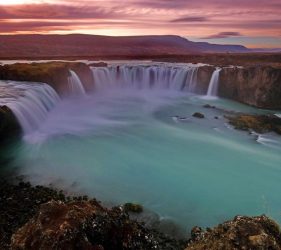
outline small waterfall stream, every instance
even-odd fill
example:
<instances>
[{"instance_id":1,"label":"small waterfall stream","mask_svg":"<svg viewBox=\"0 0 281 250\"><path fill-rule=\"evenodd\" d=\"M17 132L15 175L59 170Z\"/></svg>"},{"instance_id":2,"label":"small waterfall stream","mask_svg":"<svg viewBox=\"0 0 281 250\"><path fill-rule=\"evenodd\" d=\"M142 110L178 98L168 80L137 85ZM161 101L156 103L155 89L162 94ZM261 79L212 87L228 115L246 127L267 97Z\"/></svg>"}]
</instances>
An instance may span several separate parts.
<instances>
[{"instance_id":1,"label":"small waterfall stream","mask_svg":"<svg viewBox=\"0 0 281 250\"><path fill-rule=\"evenodd\" d=\"M69 69L70 75L68 78L69 88L71 95L85 95L86 93L86 92L82 83L80 79L76 73L74 71L70 70Z\"/></svg>"},{"instance_id":2,"label":"small waterfall stream","mask_svg":"<svg viewBox=\"0 0 281 250\"><path fill-rule=\"evenodd\" d=\"M216 97L218 93L219 80L219 76L221 69L222 68L217 68L213 73L210 81L207 93L208 98L209 97Z\"/></svg>"}]
</instances>

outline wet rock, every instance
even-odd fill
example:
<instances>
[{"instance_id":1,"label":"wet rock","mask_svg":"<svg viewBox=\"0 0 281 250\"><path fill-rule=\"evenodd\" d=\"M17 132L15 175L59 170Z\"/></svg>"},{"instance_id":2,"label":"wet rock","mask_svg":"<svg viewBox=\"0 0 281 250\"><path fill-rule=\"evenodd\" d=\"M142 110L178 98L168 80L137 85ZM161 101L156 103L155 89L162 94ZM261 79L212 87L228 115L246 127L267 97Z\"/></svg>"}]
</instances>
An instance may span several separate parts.
<instances>
[{"instance_id":1,"label":"wet rock","mask_svg":"<svg viewBox=\"0 0 281 250\"><path fill-rule=\"evenodd\" d=\"M248 131L253 131L257 133L261 133L274 132L281 135L281 118L278 117L274 115L257 115L241 114L243 115L233 116L226 116L226 117L229 121L230 124L236 129L238 129Z\"/></svg>"},{"instance_id":2,"label":"wet rock","mask_svg":"<svg viewBox=\"0 0 281 250\"><path fill-rule=\"evenodd\" d=\"M197 226L195 227L191 230L191 239L193 240L197 240L202 238L204 232L202 228Z\"/></svg>"},{"instance_id":3,"label":"wet rock","mask_svg":"<svg viewBox=\"0 0 281 250\"><path fill-rule=\"evenodd\" d=\"M205 115L201 113L197 112L196 112L191 116L201 119L205 118Z\"/></svg>"},{"instance_id":4,"label":"wet rock","mask_svg":"<svg viewBox=\"0 0 281 250\"><path fill-rule=\"evenodd\" d=\"M199 228L196 228L195 232L191 234L192 236L186 250L209 250L242 249L249 250L247 249L258 250L264 250L266 249L277 250L281 249L281 235L279 227L274 221L265 216L251 217L242 216L238 216L231 220L219 225L211 230L205 231L200 231Z\"/></svg>"},{"instance_id":5,"label":"wet rock","mask_svg":"<svg viewBox=\"0 0 281 250\"><path fill-rule=\"evenodd\" d=\"M202 106L205 108L214 108L212 109L216 108L216 107L209 104L206 104Z\"/></svg>"},{"instance_id":6,"label":"wet rock","mask_svg":"<svg viewBox=\"0 0 281 250\"><path fill-rule=\"evenodd\" d=\"M14 139L19 138L22 132L21 128L16 118L11 110L6 106L1 106L3 107L0 107L0 147L1 145L2 144L8 142Z\"/></svg>"}]
</instances>

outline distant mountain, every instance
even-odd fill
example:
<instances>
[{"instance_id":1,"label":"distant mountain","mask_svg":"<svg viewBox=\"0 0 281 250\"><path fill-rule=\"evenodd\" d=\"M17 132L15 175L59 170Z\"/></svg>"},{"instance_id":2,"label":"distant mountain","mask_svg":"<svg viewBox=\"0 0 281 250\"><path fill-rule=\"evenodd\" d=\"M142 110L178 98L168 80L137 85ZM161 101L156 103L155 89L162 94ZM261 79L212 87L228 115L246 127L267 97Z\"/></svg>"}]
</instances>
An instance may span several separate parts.
<instances>
[{"instance_id":1,"label":"distant mountain","mask_svg":"<svg viewBox=\"0 0 281 250\"><path fill-rule=\"evenodd\" d=\"M250 50L243 46L239 45L221 45L198 42L193 42L179 36L130 36L122 37L100 36L92 35L72 34L70 35L0 35L0 57L15 58L20 58L69 57L85 57L108 56L123 56L178 55L211 52L249 52Z\"/></svg>"},{"instance_id":2,"label":"distant mountain","mask_svg":"<svg viewBox=\"0 0 281 250\"><path fill-rule=\"evenodd\" d=\"M258 52L267 53L279 53L281 52L281 48L257 48L253 49L250 49L254 52Z\"/></svg>"}]
</instances>

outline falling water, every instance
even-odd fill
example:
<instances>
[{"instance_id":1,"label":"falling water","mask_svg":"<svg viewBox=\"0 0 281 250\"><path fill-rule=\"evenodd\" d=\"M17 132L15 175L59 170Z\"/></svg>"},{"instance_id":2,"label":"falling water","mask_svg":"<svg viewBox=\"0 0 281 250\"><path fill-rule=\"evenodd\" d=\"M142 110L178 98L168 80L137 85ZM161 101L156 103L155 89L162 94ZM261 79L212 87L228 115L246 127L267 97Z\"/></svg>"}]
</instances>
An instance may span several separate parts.
<instances>
[{"instance_id":1,"label":"falling water","mask_svg":"<svg viewBox=\"0 0 281 250\"><path fill-rule=\"evenodd\" d=\"M219 83L219 74L221 70L220 68L217 68L213 73L210 81L208 89L207 94L208 97L212 97L217 96L218 89Z\"/></svg>"},{"instance_id":2,"label":"falling water","mask_svg":"<svg viewBox=\"0 0 281 250\"><path fill-rule=\"evenodd\" d=\"M226 109L246 113L252 112L256 113L263 112L258 109L219 99L212 102L218 109L207 109L202 106L207 103L203 98L185 93L198 91L197 76L198 66L143 65L135 66L122 65L105 68L92 68L96 89L106 88L110 91L98 91L81 98L66 98L58 102L59 98L56 93L50 86L42 84L7 82L0 82L0 104L9 106L13 111L20 122L28 138L15 147L13 164L21 174L34 184L49 184L94 196L103 201L111 201L117 204L134 201L142 204L148 210L157 212L165 224L170 219L184 227L192 227L196 225L203 227L209 227L238 214L255 215L265 213L281 222L280 210L281 204L278 192L271 191L280 189L281 162L281 139L274 135L262 135L257 138L226 126L224 117ZM75 73L71 73L70 85L74 93L85 93L81 82ZM219 70L215 70L207 93L211 96L215 95L218 86ZM198 119L192 116L196 112L203 112L206 119ZM118 86L118 90L111 91L111 86ZM267 210L265 203L269 205ZM140 89L144 91L134 91Z\"/></svg>"},{"instance_id":3,"label":"falling water","mask_svg":"<svg viewBox=\"0 0 281 250\"><path fill-rule=\"evenodd\" d=\"M99 89L110 87L129 87L139 89L168 89L180 91L196 92L198 66L183 67L159 66L154 65L150 66L129 66L123 65L121 66L102 67L96 68L91 68L92 70L96 88Z\"/></svg>"},{"instance_id":4,"label":"falling water","mask_svg":"<svg viewBox=\"0 0 281 250\"><path fill-rule=\"evenodd\" d=\"M68 78L68 80L70 91L70 93L73 95L85 95L86 93L82 83L80 79L76 73L74 71L70 70L69 69L70 75Z\"/></svg>"},{"instance_id":5,"label":"falling water","mask_svg":"<svg viewBox=\"0 0 281 250\"><path fill-rule=\"evenodd\" d=\"M14 82L0 82L1 91L4 88L5 92L1 98L1 104L7 105L13 112L21 125L25 135L35 130L46 118L48 113L55 105L59 101L59 97L53 88L46 84L32 83L24 83Z\"/></svg>"}]
</instances>

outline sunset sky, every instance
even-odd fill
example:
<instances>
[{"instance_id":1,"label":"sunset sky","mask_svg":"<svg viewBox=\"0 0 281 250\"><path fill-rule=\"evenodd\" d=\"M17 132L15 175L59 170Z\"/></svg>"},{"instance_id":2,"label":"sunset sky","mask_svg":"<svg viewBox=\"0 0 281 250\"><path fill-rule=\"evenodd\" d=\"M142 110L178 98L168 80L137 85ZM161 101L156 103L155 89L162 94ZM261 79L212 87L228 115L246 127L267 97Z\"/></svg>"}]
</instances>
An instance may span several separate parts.
<instances>
[{"instance_id":1,"label":"sunset sky","mask_svg":"<svg viewBox=\"0 0 281 250\"><path fill-rule=\"evenodd\" d=\"M47 0L0 0L0 34L45 33L65 34L70 33L82 33L117 36L130 35L160 35L173 34L183 36L194 41L203 41L215 43L230 43L241 44L251 47L276 47L281 48L281 0Z\"/></svg>"}]
</instances>

